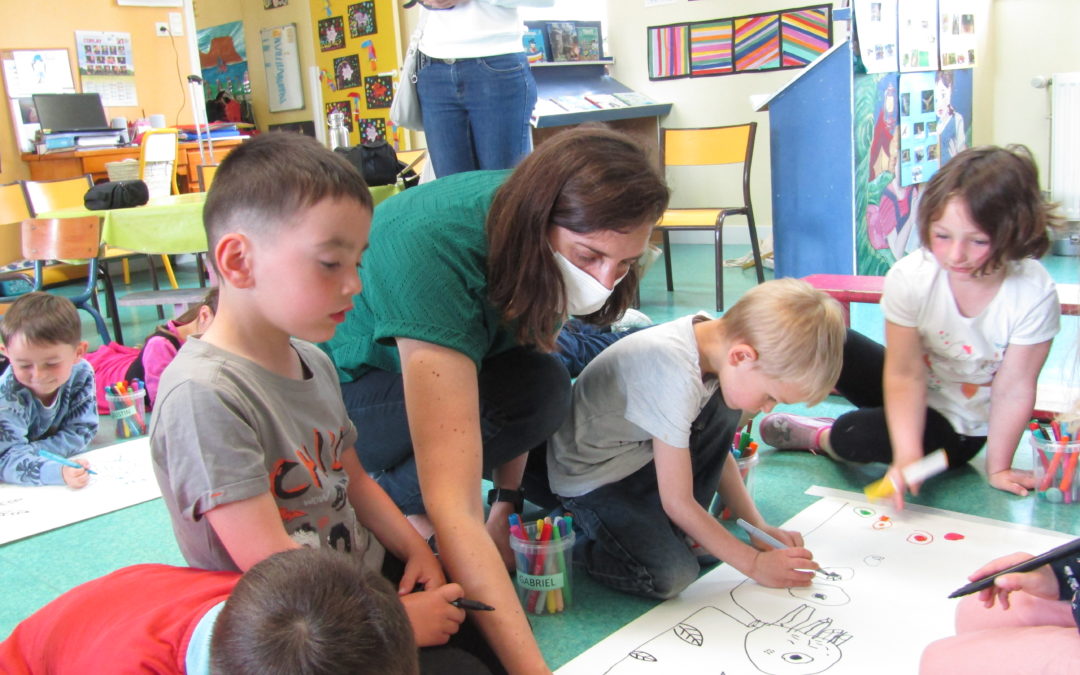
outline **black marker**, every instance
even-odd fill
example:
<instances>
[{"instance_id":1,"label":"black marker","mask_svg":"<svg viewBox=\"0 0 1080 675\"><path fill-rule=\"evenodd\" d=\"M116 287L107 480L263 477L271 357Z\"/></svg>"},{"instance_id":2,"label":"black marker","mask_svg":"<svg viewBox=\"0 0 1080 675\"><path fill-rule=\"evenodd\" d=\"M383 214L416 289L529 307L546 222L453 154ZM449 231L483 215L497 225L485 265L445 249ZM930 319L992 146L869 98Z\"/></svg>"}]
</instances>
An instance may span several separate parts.
<instances>
[{"instance_id":1,"label":"black marker","mask_svg":"<svg viewBox=\"0 0 1080 675\"><path fill-rule=\"evenodd\" d=\"M1067 543L1052 549L1044 553L972 582L958 589L948 596L951 599L970 594L990 587L998 576L1011 573L1029 572L1045 564L1051 563L1075 553L1080 552L1080 537Z\"/></svg>"},{"instance_id":2,"label":"black marker","mask_svg":"<svg viewBox=\"0 0 1080 675\"><path fill-rule=\"evenodd\" d=\"M495 611L494 607L478 601L467 599L462 597L452 601L449 603L456 607L467 610L490 611Z\"/></svg>"}]
</instances>

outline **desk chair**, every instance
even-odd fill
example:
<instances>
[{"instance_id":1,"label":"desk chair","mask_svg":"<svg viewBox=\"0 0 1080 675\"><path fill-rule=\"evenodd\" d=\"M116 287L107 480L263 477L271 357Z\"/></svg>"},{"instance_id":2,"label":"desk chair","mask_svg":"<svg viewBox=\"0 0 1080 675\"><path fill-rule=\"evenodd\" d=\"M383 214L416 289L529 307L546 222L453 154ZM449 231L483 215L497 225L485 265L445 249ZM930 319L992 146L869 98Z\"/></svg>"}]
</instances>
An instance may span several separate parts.
<instances>
[{"instance_id":1,"label":"desk chair","mask_svg":"<svg viewBox=\"0 0 1080 675\"><path fill-rule=\"evenodd\" d=\"M103 345L112 341L102 316L90 301L96 296L96 280L98 276L98 258L101 249L100 238L100 218L95 215L77 218L49 219L34 218L23 220L21 224L21 247L23 259L34 261L34 291L44 290L43 277L45 265L48 261L56 259L89 259L86 285L83 291L70 299L79 308L90 314L94 321ZM119 323L116 319L115 300L110 292L106 297L109 311L113 317L118 340L120 340Z\"/></svg>"},{"instance_id":2,"label":"desk chair","mask_svg":"<svg viewBox=\"0 0 1080 675\"><path fill-rule=\"evenodd\" d=\"M713 166L742 164L742 204L735 206L720 206L701 208L668 208L656 227L662 231L667 290L673 292L672 259L669 232L676 229L689 230L710 230L714 232L715 247L716 301L717 311L723 311L723 267L722 232L727 216L742 215L747 219L758 283L764 282L763 265L753 212L750 189L750 172L757 122L721 127L682 129L662 129L661 144L662 163L665 168L679 166Z\"/></svg>"},{"instance_id":3,"label":"desk chair","mask_svg":"<svg viewBox=\"0 0 1080 675\"><path fill-rule=\"evenodd\" d=\"M179 153L179 132L176 128L150 129L142 134L140 143L139 176L147 185L150 199L179 193L176 178ZM179 288L169 257L161 255L162 263L172 288ZM127 269L125 266L125 283L130 283ZM153 285L157 288L156 273Z\"/></svg>"}]
</instances>

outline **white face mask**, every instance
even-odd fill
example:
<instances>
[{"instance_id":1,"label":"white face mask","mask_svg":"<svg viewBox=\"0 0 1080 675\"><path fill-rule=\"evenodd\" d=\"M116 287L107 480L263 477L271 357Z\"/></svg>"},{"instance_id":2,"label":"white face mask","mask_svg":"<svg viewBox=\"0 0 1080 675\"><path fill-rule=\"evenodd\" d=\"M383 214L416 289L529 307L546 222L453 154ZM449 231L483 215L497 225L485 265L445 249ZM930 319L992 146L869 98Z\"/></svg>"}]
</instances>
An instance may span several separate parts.
<instances>
[{"instance_id":1,"label":"white face mask","mask_svg":"<svg viewBox=\"0 0 1080 675\"><path fill-rule=\"evenodd\" d=\"M567 297L567 310L570 315L577 316L583 316L591 314L601 309L615 288L609 289L587 272L577 267L559 253L553 250L554 256L562 277ZM615 285L623 280L625 275L616 280Z\"/></svg>"}]
</instances>

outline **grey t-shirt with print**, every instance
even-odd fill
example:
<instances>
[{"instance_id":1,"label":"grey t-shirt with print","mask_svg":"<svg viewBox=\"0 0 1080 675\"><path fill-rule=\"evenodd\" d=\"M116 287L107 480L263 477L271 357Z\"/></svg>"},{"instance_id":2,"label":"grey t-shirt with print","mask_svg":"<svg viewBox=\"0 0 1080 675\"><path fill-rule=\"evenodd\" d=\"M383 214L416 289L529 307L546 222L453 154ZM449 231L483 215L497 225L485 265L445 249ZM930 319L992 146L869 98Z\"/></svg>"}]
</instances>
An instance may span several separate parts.
<instances>
[{"instance_id":1,"label":"grey t-shirt with print","mask_svg":"<svg viewBox=\"0 0 1080 675\"><path fill-rule=\"evenodd\" d=\"M296 542L309 547L328 547L362 556L366 565L377 570L382 563L383 547L358 521L347 496L348 478L340 462L342 452L351 452L358 435L344 408L336 373L328 357L314 345L294 339L291 343L305 366L305 379L297 380L273 373L251 361L196 338L189 338L161 377L150 433L154 468L181 552L190 565L211 570L238 570L204 515L215 507L256 497L269 491L277 505L287 532Z\"/></svg>"}]
</instances>

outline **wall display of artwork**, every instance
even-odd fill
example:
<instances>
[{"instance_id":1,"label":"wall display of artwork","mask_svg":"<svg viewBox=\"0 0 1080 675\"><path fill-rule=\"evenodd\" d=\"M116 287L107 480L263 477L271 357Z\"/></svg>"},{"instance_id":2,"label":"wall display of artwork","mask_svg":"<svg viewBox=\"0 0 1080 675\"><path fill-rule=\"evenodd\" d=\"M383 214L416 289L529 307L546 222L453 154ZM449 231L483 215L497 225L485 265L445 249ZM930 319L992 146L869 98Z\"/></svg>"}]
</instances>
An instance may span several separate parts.
<instances>
[{"instance_id":1,"label":"wall display of artwork","mask_svg":"<svg viewBox=\"0 0 1080 675\"><path fill-rule=\"evenodd\" d=\"M976 14L973 0L939 0L939 37L941 70L974 67L976 59Z\"/></svg>"},{"instance_id":2,"label":"wall display of artwork","mask_svg":"<svg viewBox=\"0 0 1080 675\"><path fill-rule=\"evenodd\" d=\"M724 75L801 68L826 51L832 45L831 5L819 5L786 10L698 22L649 27L647 33L649 60L649 78L653 80Z\"/></svg>"},{"instance_id":3,"label":"wall display of artwork","mask_svg":"<svg viewBox=\"0 0 1080 675\"><path fill-rule=\"evenodd\" d=\"M332 111L344 112L352 145L383 138L396 145L403 139L401 132L387 119L399 65L397 61L398 48L393 14L396 10L393 0L321 0L310 4L314 37L320 46L315 61L326 114ZM327 120L316 115L315 124L326 128Z\"/></svg>"},{"instance_id":4,"label":"wall display of artwork","mask_svg":"<svg viewBox=\"0 0 1080 675\"><path fill-rule=\"evenodd\" d=\"M901 72L933 71L938 69L938 59L939 55L937 21L937 0L906 0L898 4L898 43L900 67Z\"/></svg>"},{"instance_id":5,"label":"wall display of artwork","mask_svg":"<svg viewBox=\"0 0 1080 675\"><path fill-rule=\"evenodd\" d=\"M254 123L250 102L250 83L246 53L246 42L242 22L237 21L197 30L197 39L202 76L204 80L204 93L208 101L214 100L224 92L241 104L241 121Z\"/></svg>"},{"instance_id":6,"label":"wall display of artwork","mask_svg":"<svg viewBox=\"0 0 1080 675\"><path fill-rule=\"evenodd\" d=\"M858 45L858 54L868 73L892 72L898 70L898 51L897 0L855 0L854 6L855 14L855 32Z\"/></svg>"},{"instance_id":7,"label":"wall display of artwork","mask_svg":"<svg viewBox=\"0 0 1080 675\"><path fill-rule=\"evenodd\" d=\"M0 58L12 122L19 149L24 152L33 152L35 135L40 128L32 98L33 93L76 93L69 56L68 49L28 49L24 50L0 50Z\"/></svg>"}]
</instances>

